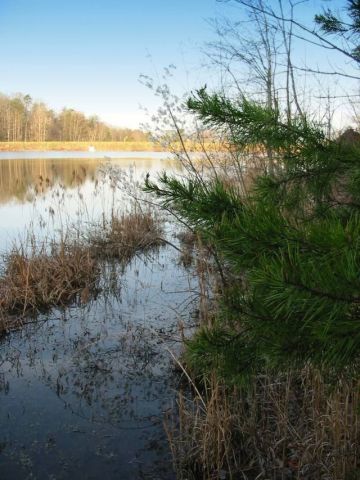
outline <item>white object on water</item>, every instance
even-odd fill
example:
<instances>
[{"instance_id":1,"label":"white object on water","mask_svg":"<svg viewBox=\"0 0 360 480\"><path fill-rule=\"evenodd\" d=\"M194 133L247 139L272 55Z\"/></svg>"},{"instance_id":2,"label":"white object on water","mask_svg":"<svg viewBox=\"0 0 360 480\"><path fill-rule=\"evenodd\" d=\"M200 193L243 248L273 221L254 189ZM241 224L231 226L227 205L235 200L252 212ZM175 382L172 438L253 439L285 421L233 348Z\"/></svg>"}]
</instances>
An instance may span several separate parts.
<instances>
[{"instance_id":1,"label":"white object on water","mask_svg":"<svg viewBox=\"0 0 360 480\"><path fill-rule=\"evenodd\" d=\"M95 150L96 150L94 146L89 146L88 149L89 152L95 152Z\"/></svg>"}]
</instances>

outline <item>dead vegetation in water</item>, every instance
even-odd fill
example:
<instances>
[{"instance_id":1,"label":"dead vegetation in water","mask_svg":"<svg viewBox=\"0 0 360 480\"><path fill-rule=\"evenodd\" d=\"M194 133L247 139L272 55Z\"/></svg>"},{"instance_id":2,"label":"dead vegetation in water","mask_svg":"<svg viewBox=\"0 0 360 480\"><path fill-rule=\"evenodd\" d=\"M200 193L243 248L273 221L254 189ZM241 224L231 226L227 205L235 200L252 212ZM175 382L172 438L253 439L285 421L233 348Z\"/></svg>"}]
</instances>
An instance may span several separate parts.
<instances>
[{"instance_id":1,"label":"dead vegetation in water","mask_svg":"<svg viewBox=\"0 0 360 480\"><path fill-rule=\"evenodd\" d=\"M194 250L196 246L198 239L196 234L191 230L182 230L174 236L178 239L180 246L180 256L179 260L180 264L186 268L190 267L193 263L194 257Z\"/></svg>"},{"instance_id":2,"label":"dead vegetation in water","mask_svg":"<svg viewBox=\"0 0 360 480\"><path fill-rule=\"evenodd\" d=\"M88 240L95 254L100 257L110 258L119 260L123 262L127 262L133 258L135 254L146 252L151 249L156 248L164 244L162 227L159 219L150 212L135 212L130 214L113 215L109 221L104 223L101 229L96 228L91 233Z\"/></svg>"},{"instance_id":3,"label":"dead vegetation in water","mask_svg":"<svg viewBox=\"0 0 360 480\"><path fill-rule=\"evenodd\" d=\"M63 242L58 245L53 245L49 248L45 241L40 248L28 250L24 245L15 248L5 257L4 270L0 280L0 330L5 331L15 326L26 313L43 311L55 306L64 306L78 298L81 302L85 303L95 289L98 276L100 270L96 260L87 246Z\"/></svg>"},{"instance_id":4,"label":"dead vegetation in water","mask_svg":"<svg viewBox=\"0 0 360 480\"><path fill-rule=\"evenodd\" d=\"M5 255L0 278L0 333L5 332L22 324L26 315L41 312L56 306L65 306L74 301L86 304L97 290L97 285L100 275L100 262L104 259L118 260L124 263L130 261L134 255L162 245L162 229L158 218L150 213L135 212L126 215L112 216L111 221L96 228L79 241L80 236L79 232L66 232L59 243L44 240L40 246L36 246L36 240L32 237L29 243L25 242L13 248L9 254Z\"/></svg>"},{"instance_id":5,"label":"dead vegetation in water","mask_svg":"<svg viewBox=\"0 0 360 480\"><path fill-rule=\"evenodd\" d=\"M311 480L315 479L330 480L354 480L359 478L360 468L360 385L358 381L343 378L334 386L329 387L319 373L309 368L299 373L287 374L276 378L270 375L259 376L249 389L243 390L226 387L214 376L204 384L200 392L194 389L191 395L180 392L177 413L166 418L165 426L171 447L178 479L241 479L245 480L288 479Z\"/></svg>"}]
</instances>

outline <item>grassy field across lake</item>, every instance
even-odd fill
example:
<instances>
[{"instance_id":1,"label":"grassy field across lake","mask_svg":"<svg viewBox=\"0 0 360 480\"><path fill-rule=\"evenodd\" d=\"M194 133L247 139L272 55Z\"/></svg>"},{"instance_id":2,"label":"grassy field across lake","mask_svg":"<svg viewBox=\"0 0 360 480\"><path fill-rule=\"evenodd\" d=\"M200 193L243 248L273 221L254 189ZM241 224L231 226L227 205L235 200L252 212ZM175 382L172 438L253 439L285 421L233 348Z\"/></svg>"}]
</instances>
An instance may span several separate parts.
<instances>
[{"instance_id":1,"label":"grassy field across lake","mask_svg":"<svg viewBox=\"0 0 360 480\"><path fill-rule=\"evenodd\" d=\"M117 151L130 151L128 152L142 151L157 152L180 148L180 144L173 144L171 148L165 148L158 143L147 141L130 141L86 142L55 141L39 142L34 142L30 141L26 142L19 141L11 142L0 141L0 151L8 152L31 151ZM193 142L185 142L188 151L201 151L203 147L208 151L214 151L219 149L218 143L214 142L208 142L202 146Z\"/></svg>"},{"instance_id":2,"label":"grassy field across lake","mask_svg":"<svg viewBox=\"0 0 360 480\"><path fill-rule=\"evenodd\" d=\"M14 142L0 142L0 151L89 151L93 146L96 151L161 151L161 146L149 141L134 141L112 142L113 141L105 142L79 142L75 141L73 142L67 141L27 142L21 142L18 141Z\"/></svg>"}]
</instances>

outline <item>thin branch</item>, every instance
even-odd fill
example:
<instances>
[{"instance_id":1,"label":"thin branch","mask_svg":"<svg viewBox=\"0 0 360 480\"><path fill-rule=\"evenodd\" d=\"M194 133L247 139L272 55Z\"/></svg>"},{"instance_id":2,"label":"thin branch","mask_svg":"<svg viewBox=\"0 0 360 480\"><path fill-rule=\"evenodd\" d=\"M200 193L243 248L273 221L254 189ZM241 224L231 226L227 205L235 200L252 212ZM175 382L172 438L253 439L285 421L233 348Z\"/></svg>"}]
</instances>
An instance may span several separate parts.
<instances>
[{"instance_id":1,"label":"thin branch","mask_svg":"<svg viewBox=\"0 0 360 480\"><path fill-rule=\"evenodd\" d=\"M353 54L337 45L325 38L313 29L309 28L297 21L292 18L285 18L280 15L276 14L273 10L269 10L255 5L244 0L234 0L238 3L248 8L269 16L279 21L290 23L294 25L313 36L325 44L320 46L327 46L331 49L335 50L341 53L350 58L357 63L360 62L359 58L353 55ZM220 1L224 1L228 2L230 0L217 0ZM304 40L308 40L305 37Z\"/></svg>"}]
</instances>

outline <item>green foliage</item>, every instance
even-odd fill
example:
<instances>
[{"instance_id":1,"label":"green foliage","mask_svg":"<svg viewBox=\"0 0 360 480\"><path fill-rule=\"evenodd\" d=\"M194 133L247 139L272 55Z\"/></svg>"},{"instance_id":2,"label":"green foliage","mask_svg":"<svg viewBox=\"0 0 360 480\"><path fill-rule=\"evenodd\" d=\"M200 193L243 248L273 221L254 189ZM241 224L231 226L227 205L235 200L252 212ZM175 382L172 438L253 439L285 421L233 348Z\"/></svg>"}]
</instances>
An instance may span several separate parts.
<instances>
[{"instance_id":1,"label":"green foliage","mask_svg":"<svg viewBox=\"0 0 360 480\"><path fill-rule=\"evenodd\" d=\"M280 111L267 108L241 97L240 101L234 102L219 94L209 95L205 87L197 91L195 95L188 100L187 105L190 111L194 112L202 121L206 125L227 131L238 148L243 148L247 146L258 146L262 145L277 151L293 151L297 148L310 149L320 146L324 139L322 132L315 128L303 118L294 120L291 125L281 121Z\"/></svg>"},{"instance_id":2,"label":"green foliage","mask_svg":"<svg viewBox=\"0 0 360 480\"><path fill-rule=\"evenodd\" d=\"M344 369L355 371L359 363L360 339L360 150L358 145L343 141L329 141L320 129L303 118L283 124L279 111L271 111L245 99L235 102L202 89L188 101L188 107L207 125L227 130L238 150L246 150L246 146L271 148L276 160L275 169L258 177L251 191L245 197L234 187L230 187L217 178L206 180L198 177L182 180L163 174L155 184L147 178L145 189L158 197L163 206L179 215L212 244L220 255L231 279L230 285L224 293L219 315L212 328L202 328L189 343L187 353L189 361L202 372L215 367L228 380L237 382L264 367L283 371L291 367L302 367L310 362L325 371L339 372Z\"/></svg>"},{"instance_id":3,"label":"green foliage","mask_svg":"<svg viewBox=\"0 0 360 480\"><path fill-rule=\"evenodd\" d=\"M326 10L323 14L319 14L315 16L315 21L321 26L322 30L326 33L342 33L347 31L347 29L341 21L329 10Z\"/></svg>"},{"instance_id":4,"label":"green foliage","mask_svg":"<svg viewBox=\"0 0 360 480\"><path fill-rule=\"evenodd\" d=\"M220 93L210 94L204 86L187 100L187 108L206 126L224 134L242 159L245 176L247 160L253 151L268 165L247 193L216 178L205 179L198 175L180 180L163 174L156 184L147 179L145 189L157 196L164 207L178 215L202 236L219 255L229 280L222 294L220 307L211 327L202 327L188 344L186 355L193 368L202 374L215 368L227 380L238 384L264 368L279 371L313 365L335 378L341 371L357 377L360 354L360 140L343 137L335 141L328 140L320 127L308 120L304 114L290 119L277 108L272 109L243 97L233 100ZM328 46L359 62L360 0L348 0L344 21L328 9L314 19L321 30L312 32ZM327 40L324 35L338 36L341 47Z\"/></svg>"},{"instance_id":5,"label":"green foliage","mask_svg":"<svg viewBox=\"0 0 360 480\"><path fill-rule=\"evenodd\" d=\"M339 49L344 52L356 62L360 62L360 47L359 43L360 23L360 0L348 0L347 3L346 11L348 18L344 21L336 15L329 9L325 10L322 14L315 15L315 21L320 27L321 31L325 34L336 35L342 37L343 40L350 43L349 47L345 47L345 50Z\"/></svg>"}]
</instances>

